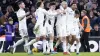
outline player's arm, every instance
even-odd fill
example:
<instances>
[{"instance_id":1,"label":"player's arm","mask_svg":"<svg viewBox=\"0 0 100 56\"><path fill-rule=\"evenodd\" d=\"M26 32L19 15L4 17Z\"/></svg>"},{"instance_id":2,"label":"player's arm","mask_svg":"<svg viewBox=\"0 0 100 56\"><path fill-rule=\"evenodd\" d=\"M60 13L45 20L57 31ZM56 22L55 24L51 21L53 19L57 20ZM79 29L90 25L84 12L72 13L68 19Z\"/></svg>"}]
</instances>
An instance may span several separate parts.
<instances>
[{"instance_id":1,"label":"player's arm","mask_svg":"<svg viewBox=\"0 0 100 56\"><path fill-rule=\"evenodd\" d=\"M85 30L84 29L79 21L78 24L81 30Z\"/></svg>"},{"instance_id":2,"label":"player's arm","mask_svg":"<svg viewBox=\"0 0 100 56\"><path fill-rule=\"evenodd\" d=\"M30 12L27 12L25 15L21 16L20 13L17 13L17 14L19 21L23 20L26 16L30 14Z\"/></svg>"},{"instance_id":3,"label":"player's arm","mask_svg":"<svg viewBox=\"0 0 100 56\"><path fill-rule=\"evenodd\" d=\"M44 9L43 11L45 15L47 15L54 16L58 14L58 12L56 13L51 13L47 11Z\"/></svg>"}]
</instances>

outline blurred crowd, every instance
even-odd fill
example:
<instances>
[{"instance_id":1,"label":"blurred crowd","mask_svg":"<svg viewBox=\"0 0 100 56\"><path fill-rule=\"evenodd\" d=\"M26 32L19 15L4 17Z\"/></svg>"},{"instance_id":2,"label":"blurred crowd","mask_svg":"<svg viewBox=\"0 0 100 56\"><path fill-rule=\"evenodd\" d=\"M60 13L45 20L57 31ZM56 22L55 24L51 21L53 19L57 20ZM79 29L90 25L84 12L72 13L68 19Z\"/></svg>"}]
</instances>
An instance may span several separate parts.
<instances>
[{"instance_id":1,"label":"blurred crowd","mask_svg":"<svg viewBox=\"0 0 100 56\"><path fill-rule=\"evenodd\" d=\"M87 14L90 19L91 28L91 32L90 35L93 36L100 36L100 0L64 0L68 3L69 7L73 2L76 3L77 3L78 9L80 12L84 9L87 10L88 14ZM21 36L19 35L18 26L18 19L16 15L16 11L19 9L17 4L19 0L0 0L0 35L1 35L5 34L5 30L4 29L5 25L8 21L9 18L12 18L13 20L13 25L15 25L15 35L17 36ZM33 30L35 23L34 13L36 9L36 5L35 7L36 3L40 0L21 0L24 1L24 2L26 6L25 11L28 12L30 11L31 13L30 14L34 17L27 20L27 24L29 36L35 36L32 30ZM48 8L49 1L54 2L56 3L57 7L58 8L60 4L63 0L44 0L45 5L45 9L49 9ZM82 19L80 14L80 21Z\"/></svg>"}]
</instances>

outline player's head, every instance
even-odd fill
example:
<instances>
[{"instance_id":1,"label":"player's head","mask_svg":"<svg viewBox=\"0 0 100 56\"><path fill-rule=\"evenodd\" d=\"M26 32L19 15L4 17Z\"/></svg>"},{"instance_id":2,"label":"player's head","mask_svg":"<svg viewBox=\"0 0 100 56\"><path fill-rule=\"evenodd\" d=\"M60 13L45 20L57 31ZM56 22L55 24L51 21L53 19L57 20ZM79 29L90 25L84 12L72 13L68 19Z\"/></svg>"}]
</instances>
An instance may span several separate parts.
<instances>
[{"instance_id":1,"label":"player's head","mask_svg":"<svg viewBox=\"0 0 100 56\"><path fill-rule=\"evenodd\" d=\"M55 10L56 6L57 5L53 2L52 1L49 5L49 8L53 10Z\"/></svg>"},{"instance_id":2,"label":"player's head","mask_svg":"<svg viewBox=\"0 0 100 56\"><path fill-rule=\"evenodd\" d=\"M67 7L67 2L65 1L64 0L61 4L61 5L65 10Z\"/></svg>"},{"instance_id":3,"label":"player's head","mask_svg":"<svg viewBox=\"0 0 100 56\"><path fill-rule=\"evenodd\" d=\"M72 3L71 6L72 9L75 10L77 9L77 4L76 3Z\"/></svg>"},{"instance_id":4,"label":"player's head","mask_svg":"<svg viewBox=\"0 0 100 56\"><path fill-rule=\"evenodd\" d=\"M79 18L80 14L79 10L75 10L75 17L78 18Z\"/></svg>"},{"instance_id":5,"label":"player's head","mask_svg":"<svg viewBox=\"0 0 100 56\"><path fill-rule=\"evenodd\" d=\"M9 24L13 24L13 19L10 17L8 20Z\"/></svg>"},{"instance_id":6,"label":"player's head","mask_svg":"<svg viewBox=\"0 0 100 56\"><path fill-rule=\"evenodd\" d=\"M41 7L44 8L44 3L42 2L37 2L36 6L37 8Z\"/></svg>"},{"instance_id":7,"label":"player's head","mask_svg":"<svg viewBox=\"0 0 100 56\"><path fill-rule=\"evenodd\" d=\"M87 13L87 11L86 10L82 10L81 13L81 15L82 17L86 15Z\"/></svg>"},{"instance_id":8,"label":"player's head","mask_svg":"<svg viewBox=\"0 0 100 56\"><path fill-rule=\"evenodd\" d=\"M23 1L22 1L18 2L19 9L20 8L24 9L25 7L25 5Z\"/></svg>"}]
</instances>

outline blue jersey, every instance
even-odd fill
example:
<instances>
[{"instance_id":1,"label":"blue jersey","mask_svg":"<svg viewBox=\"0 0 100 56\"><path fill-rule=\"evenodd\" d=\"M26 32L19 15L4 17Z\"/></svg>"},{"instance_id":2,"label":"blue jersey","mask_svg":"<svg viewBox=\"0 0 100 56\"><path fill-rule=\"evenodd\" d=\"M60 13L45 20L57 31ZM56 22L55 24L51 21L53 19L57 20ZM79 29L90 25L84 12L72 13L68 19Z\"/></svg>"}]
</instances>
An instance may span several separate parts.
<instances>
[{"instance_id":1,"label":"blue jersey","mask_svg":"<svg viewBox=\"0 0 100 56\"><path fill-rule=\"evenodd\" d=\"M6 32L5 33L7 42L8 41L12 41L12 37L14 37L14 27L15 29L14 25L12 25L8 23L8 24L5 25L5 28Z\"/></svg>"}]
</instances>

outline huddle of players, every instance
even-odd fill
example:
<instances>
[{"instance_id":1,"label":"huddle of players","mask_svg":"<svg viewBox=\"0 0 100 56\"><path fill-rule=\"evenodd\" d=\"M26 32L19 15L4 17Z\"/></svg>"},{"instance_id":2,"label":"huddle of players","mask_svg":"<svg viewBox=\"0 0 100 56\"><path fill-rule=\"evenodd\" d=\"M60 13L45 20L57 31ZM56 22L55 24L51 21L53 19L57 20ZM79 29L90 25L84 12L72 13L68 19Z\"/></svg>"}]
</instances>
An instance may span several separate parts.
<instances>
[{"instance_id":1,"label":"huddle of players","mask_svg":"<svg viewBox=\"0 0 100 56\"><path fill-rule=\"evenodd\" d=\"M26 16L30 13L25 13L24 8L25 8L25 4L22 2L21 2L18 4L20 9L18 10L17 14L19 22L19 28L20 34L22 38L22 39L19 40L12 46L10 48L11 53L15 53L13 51L14 48L20 44L25 41L24 49L27 53L28 51L28 54L32 54L32 53L30 49L30 45L34 43L40 39L41 37L43 40L43 54L51 54L49 53L53 54L58 53L53 50L56 49L60 42L61 43L62 41L63 54L67 54L71 55L70 54L69 50L71 46L74 42L75 40L77 43L77 52L75 53L79 54L80 42L80 28L81 30L83 29L80 24L79 21L79 16L80 14L78 10L76 10L77 8L77 4L73 3L72 2L71 7L69 7L67 6L67 2L63 1L61 4L59 9L55 10L56 6L56 4L52 2L49 5L49 9L47 12L44 8L44 3L42 2L38 2L37 5L38 8L37 9L35 12L36 22L34 29L33 33L34 32L36 36L37 37L29 42L28 41L28 36L27 32L26 21L27 17ZM56 21L54 21L57 16L56 28L58 40L54 48L53 49L54 33L53 27L54 29L54 22ZM47 36L49 37L49 41L47 41Z\"/></svg>"}]
</instances>

